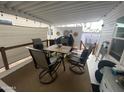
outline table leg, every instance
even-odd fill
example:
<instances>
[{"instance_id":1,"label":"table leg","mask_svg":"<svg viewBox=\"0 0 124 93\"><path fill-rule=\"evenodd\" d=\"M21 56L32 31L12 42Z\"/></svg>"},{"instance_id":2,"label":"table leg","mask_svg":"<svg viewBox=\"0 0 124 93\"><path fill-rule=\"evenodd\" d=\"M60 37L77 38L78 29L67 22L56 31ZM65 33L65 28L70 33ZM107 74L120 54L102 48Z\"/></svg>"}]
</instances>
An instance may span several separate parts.
<instances>
[{"instance_id":1,"label":"table leg","mask_svg":"<svg viewBox=\"0 0 124 93\"><path fill-rule=\"evenodd\" d=\"M65 66L64 59L62 63L63 64L64 72L65 70Z\"/></svg>"},{"instance_id":2,"label":"table leg","mask_svg":"<svg viewBox=\"0 0 124 93\"><path fill-rule=\"evenodd\" d=\"M64 58L64 54L62 54L62 62L64 70L65 72L65 67Z\"/></svg>"}]
</instances>

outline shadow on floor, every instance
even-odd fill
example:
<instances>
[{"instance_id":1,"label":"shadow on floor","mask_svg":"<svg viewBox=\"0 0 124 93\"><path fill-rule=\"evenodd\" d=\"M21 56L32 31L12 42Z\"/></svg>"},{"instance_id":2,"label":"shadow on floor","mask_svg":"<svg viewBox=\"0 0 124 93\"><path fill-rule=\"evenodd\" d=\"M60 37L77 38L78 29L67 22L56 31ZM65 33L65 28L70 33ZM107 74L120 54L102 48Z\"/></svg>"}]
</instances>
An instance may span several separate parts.
<instances>
[{"instance_id":1,"label":"shadow on floor","mask_svg":"<svg viewBox=\"0 0 124 93\"><path fill-rule=\"evenodd\" d=\"M100 92L99 87L99 85L94 84L90 84L92 85L92 88L93 92Z\"/></svg>"},{"instance_id":2,"label":"shadow on floor","mask_svg":"<svg viewBox=\"0 0 124 93\"><path fill-rule=\"evenodd\" d=\"M6 92L1 88L0 88L0 92Z\"/></svg>"}]
</instances>

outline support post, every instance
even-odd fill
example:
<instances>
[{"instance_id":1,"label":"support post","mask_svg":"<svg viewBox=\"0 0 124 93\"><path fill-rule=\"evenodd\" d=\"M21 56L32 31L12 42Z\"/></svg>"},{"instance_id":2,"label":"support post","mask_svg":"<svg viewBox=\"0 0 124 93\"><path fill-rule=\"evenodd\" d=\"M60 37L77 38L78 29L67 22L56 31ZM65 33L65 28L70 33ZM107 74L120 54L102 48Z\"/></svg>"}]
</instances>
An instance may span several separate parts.
<instances>
[{"instance_id":1,"label":"support post","mask_svg":"<svg viewBox=\"0 0 124 93\"><path fill-rule=\"evenodd\" d=\"M47 38L47 48L49 45L49 40Z\"/></svg>"},{"instance_id":2,"label":"support post","mask_svg":"<svg viewBox=\"0 0 124 93\"><path fill-rule=\"evenodd\" d=\"M1 53L4 65L6 70L10 69L9 68L9 66L6 54L5 49L4 47L1 47L0 51L1 49Z\"/></svg>"}]
</instances>

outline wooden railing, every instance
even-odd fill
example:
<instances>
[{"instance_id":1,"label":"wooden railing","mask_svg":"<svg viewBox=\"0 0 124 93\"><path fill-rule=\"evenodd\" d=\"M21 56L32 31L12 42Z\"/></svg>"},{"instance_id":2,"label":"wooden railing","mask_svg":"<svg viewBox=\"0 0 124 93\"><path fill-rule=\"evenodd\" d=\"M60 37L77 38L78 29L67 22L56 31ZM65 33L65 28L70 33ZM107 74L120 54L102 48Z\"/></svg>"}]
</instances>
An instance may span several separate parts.
<instances>
[{"instance_id":1,"label":"wooden railing","mask_svg":"<svg viewBox=\"0 0 124 93\"><path fill-rule=\"evenodd\" d=\"M7 58L6 51L9 50L22 47L34 44L31 42L32 43L27 43L13 46L5 47L0 47L0 50L3 61L4 66L7 71L9 68L9 64ZM46 42L46 46L50 45L48 44L49 42L49 40L45 40L41 42Z\"/></svg>"}]
</instances>

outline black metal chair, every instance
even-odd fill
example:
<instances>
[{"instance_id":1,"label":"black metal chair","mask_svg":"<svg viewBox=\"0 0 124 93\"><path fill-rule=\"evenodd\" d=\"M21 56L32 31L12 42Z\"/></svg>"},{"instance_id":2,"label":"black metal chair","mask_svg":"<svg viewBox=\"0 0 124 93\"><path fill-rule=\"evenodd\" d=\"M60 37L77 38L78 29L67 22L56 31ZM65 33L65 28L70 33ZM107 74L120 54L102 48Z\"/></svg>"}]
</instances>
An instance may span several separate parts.
<instances>
[{"instance_id":1,"label":"black metal chair","mask_svg":"<svg viewBox=\"0 0 124 93\"><path fill-rule=\"evenodd\" d=\"M91 52L92 51L88 49L84 49L81 55L71 54L69 56L69 60L68 60L71 64L70 69L71 71L77 74L83 74L85 70L85 68L84 68L88 58Z\"/></svg>"},{"instance_id":2,"label":"black metal chair","mask_svg":"<svg viewBox=\"0 0 124 93\"><path fill-rule=\"evenodd\" d=\"M40 50L32 48L26 47L28 48L31 55L33 59L34 64L36 69L42 69L42 70L39 74L39 79L41 83L46 84L52 83L57 77L57 72L56 72L59 67L61 62L61 58L57 57L51 58L47 57L44 51L42 50Z\"/></svg>"}]
</instances>

